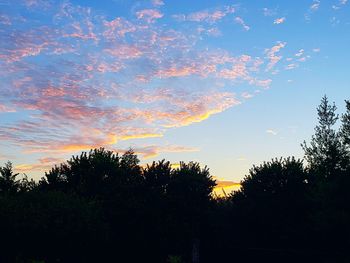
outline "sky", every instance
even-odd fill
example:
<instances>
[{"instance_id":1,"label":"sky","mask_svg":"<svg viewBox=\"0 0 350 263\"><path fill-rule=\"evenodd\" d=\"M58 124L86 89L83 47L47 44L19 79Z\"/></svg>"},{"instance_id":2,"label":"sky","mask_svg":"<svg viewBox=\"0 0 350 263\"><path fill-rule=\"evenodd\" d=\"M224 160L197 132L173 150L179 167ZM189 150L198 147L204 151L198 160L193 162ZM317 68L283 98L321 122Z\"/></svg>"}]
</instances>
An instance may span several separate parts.
<instances>
[{"instance_id":1,"label":"sky","mask_svg":"<svg viewBox=\"0 0 350 263\"><path fill-rule=\"evenodd\" d=\"M38 0L0 0L0 164L11 159L17 171L38 179L55 164L61 163L72 155L97 147L102 147L122 153L131 147L139 156L143 164L164 158L176 164L182 161L197 161L209 167L212 175L228 187L241 180L252 166L275 157L290 156L303 157L301 143L310 139L317 121L316 108L322 96L326 95L337 104L340 114L344 109L344 99L350 99L350 51L350 2L343 0L263 1L146 0L142 1L114 0L95 1L89 0L50 1Z\"/></svg>"}]
</instances>

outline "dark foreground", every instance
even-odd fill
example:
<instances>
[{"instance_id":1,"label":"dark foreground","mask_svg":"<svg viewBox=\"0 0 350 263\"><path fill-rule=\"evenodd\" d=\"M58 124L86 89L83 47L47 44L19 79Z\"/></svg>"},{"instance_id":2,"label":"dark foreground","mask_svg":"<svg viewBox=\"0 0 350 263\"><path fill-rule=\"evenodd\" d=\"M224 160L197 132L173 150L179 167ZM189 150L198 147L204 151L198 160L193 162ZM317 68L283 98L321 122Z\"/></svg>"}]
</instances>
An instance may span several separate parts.
<instances>
[{"instance_id":1,"label":"dark foreground","mask_svg":"<svg viewBox=\"0 0 350 263\"><path fill-rule=\"evenodd\" d=\"M172 263L197 262L350 262L350 103L347 101L347 111L342 117L339 131L332 128L338 118L333 107L324 97L318 109L319 123L310 144L304 143L305 162L291 158L273 160L252 168L242 182L240 190L223 198L215 198L212 193L215 182L206 167L202 168L196 163L181 163L179 168L173 169L168 161L159 161L145 167L140 167L138 157L131 151L119 155L101 148L76 156L59 166L54 167L38 182L31 181L13 172L11 162L0 168L0 262L167 262Z\"/></svg>"}]
</instances>

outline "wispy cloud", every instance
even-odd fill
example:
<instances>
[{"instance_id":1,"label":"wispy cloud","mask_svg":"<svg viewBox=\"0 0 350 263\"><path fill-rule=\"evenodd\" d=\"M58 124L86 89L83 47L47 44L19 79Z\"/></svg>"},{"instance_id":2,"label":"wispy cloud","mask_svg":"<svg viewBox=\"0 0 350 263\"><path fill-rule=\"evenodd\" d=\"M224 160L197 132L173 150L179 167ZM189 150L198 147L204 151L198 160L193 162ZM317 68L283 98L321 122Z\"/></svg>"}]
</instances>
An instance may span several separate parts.
<instances>
[{"instance_id":1,"label":"wispy cloud","mask_svg":"<svg viewBox=\"0 0 350 263\"><path fill-rule=\"evenodd\" d=\"M138 19L142 19L146 21L148 22L146 23L153 23L154 21L163 17L163 15L159 10L153 9L146 9L136 12L136 15Z\"/></svg>"},{"instance_id":2,"label":"wispy cloud","mask_svg":"<svg viewBox=\"0 0 350 263\"><path fill-rule=\"evenodd\" d=\"M235 17L235 22L240 25L242 26L242 27L245 31L249 31L250 29L250 28L241 17Z\"/></svg>"},{"instance_id":3,"label":"wispy cloud","mask_svg":"<svg viewBox=\"0 0 350 263\"><path fill-rule=\"evenodd\" d=\"M319 0L313 0L312 4L309 7L305 14L304 13L305 20L309 21L310 19L311 21L311 15L312 17L313 13L317 12L320 7L321 3L321 1Z\"/></svg>"},{"instance_id":4,"label":"wispy cloud","mask_svg":"<svg viewBox=\"0 0 350 263\"><path fill-rule=\"evenodd\" d=\"M164 5L164 1L160 0L152 0L152 4L155 6L160 6Z\"/></svg>"},{"instance_id":5,"label":"wispy cloud","mask_svg":"<svg viewBox=\"0 0 350 263\"><path fill-rule=\"evenodd\" d=\"M274 136L275 136L279 133L278 132L272 129L268 129L267 131L266 129L266 133L270 134Z\"/></svg>"},{"instance_id":6,"label":"wispy cloud","mask_svg":"<svg viewBox=\"0 0 350 263\"><path fill-rule=\"evenodd\" d=\"M285 47L286 46L286 42L278 42L276 45L269 49L266 49L265 52L266 55L269 60L268 66L267 66L266 70L269 71L274 68L274 67L282 58L282 56L278 56L277 53L279 53L281 49Z\"/></svg>"},{"instance_id":7,"label":"wispy cloud","mask_svg":"<svg viewBox=\"0 0 350 263\"><path fill-rule=\"evenodd\" d=\"M274 20L273 24L281 24L285 22L286 18L284 17L280 17L282 18L278 18Z\"/></svg>"},{"instance_id":8,"label":"wispy cloud","mask_svg":"<svg viewBox=\"0 0 350 263\"><path fill-rule=\"evenodd\" d=\"M140 147L136 147L132 148L135 153L141 156L145 159L155 158L156 157L161 153L176 153L191 152L195 152L199 151L199 149L194 147L183 146L177 145L171 145L169 144L164 146L152 145ZM127 150L122 149L118 149L115 151L120 152L124 152Z\"/></svg>"},{"instance_id":9,"label":"wispy cloud","mask_svg":"<svg viewBox=\"0 0 350 263\"><path fill-rule=\"evenodd\" d=\"M295 55L297 57L301 57L304 53L304 49L300 49Z\"/></svg>"},{"instance_id":10,"label":"wispy cloud","mask_svg":"<svg viewBox=\"0 0 350 263\"><path fill-rule=\"evenodd\" d=\"M180 21L204 22L210 23L214 23L221 20L222 19L226 16L235 12L235 11L234 7L228 6L223 7L225 8L209 9L203 10L196 12L191 13L187 15L182 14L178 15L174 15L174 18Z\"/></svg>"},{"instance_id":11,"label":"wispy cloud","mask_svg":"<svg viewBox=\"0 0 350 263\"><path fill-rule=\"evenodd\" d=\"M342 7L348 3L348 0L339 0L337 4L332 5L332 8L335 10L341 9Z\"/></svg>"},{"instance_id":12,"label":"wispy cloud","mask_svg":"<svg viewBox=\"0 0 350 263\"><path fill-rule=\"evenodd\" d=\"M315 11L319 9L320 5L320 1L318 0L314 0L310 7L310 10Z\"/></svg>"}]
</instances>

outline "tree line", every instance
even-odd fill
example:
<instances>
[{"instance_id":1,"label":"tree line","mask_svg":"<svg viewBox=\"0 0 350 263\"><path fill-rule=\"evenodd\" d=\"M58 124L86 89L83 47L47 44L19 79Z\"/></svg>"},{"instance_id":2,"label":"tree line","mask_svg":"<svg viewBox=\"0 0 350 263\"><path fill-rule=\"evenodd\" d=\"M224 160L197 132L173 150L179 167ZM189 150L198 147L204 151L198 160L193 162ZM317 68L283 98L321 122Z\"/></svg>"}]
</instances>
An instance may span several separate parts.
<instances>
[{"instance_id":1,"label":"tree line","mask_svg":"<svg viewBox=\"0 0 350 263\"><path fill-rule=\"evenodd\" d=\"M197 162L181 163L178 168L172 168L170 162L163 160L149 164L145 167L140 166L138 156L131 150L121 155L112 151L101 148L82 153L49 170L40 181L36 182L25 177L19 179L10 162L0 168L0 235L1 243L0 262L183 262L248 262L268 260L272 262L349 262L350 226L350 102L346 100L346 112L340 116L336 114L336 108L325 95L317 109L318 122L311 140L301 145L305 153L303 161L292 157L274 159L252 168L242 181L240 190L222 197L214 196L212 192L216 184L207 167L201 167Z\"/></svg>"}]
</instances>

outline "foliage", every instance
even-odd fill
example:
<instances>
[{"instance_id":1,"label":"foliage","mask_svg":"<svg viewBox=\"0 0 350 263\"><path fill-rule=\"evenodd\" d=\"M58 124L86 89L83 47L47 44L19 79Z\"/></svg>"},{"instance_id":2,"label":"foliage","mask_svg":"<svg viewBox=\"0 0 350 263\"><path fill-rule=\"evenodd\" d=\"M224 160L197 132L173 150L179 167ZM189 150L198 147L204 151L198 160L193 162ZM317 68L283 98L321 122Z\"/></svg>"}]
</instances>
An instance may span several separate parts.
<instances>
[{"instance_id":1,"label":"foliage","mask_svg":"<svg viewBox=\"0 0 350 263\"><path fill-rule=\"evenodd\" d=\"M350 101L345 101L346 103L346 114L345 112L342 116L342 120L341 135L343 142L347 147L348 151L350 151Z\"/></svg>"},{"instance_id":2,"label":"foliage","mask_svg":"<svg viewBox=\"0 0 350 263\"><path fill-rule=\"evenodd\" d=\"M350 182L350 102L346 101L346 111L341 117L340 130L335 129L338 118L335 105L330 105L326 96L318 108L318 124L309 144L305 142L301 145L305 152L305 163L293 157L275 159L253 167L242 181L240 190L222 198L213 198L212 191L216 184L207 167L201 167L197 162L181 163L179 168L174 169L169 161L161 160L142 167L137 156L130 150L121 155L102 148L84 152L53 168L37 183L24 175L21 180L9 161L0 170L0 223L1 245L0 262L190 262L192 251L199 251L201 262L231 262L233 254L236 262L274 262L349 262L348 248L350 244L350 196L349 192Z\"/></svg>"},{"instance_id":3,"label":"foliage","mask_svg":"<svg viewBox=\"0 0 350 263\"><path fill-rule=\"evenodd\" d=\"M20 184L19 180L18 180L15 178L19 175L18 173L14 173L13 169L12 164L11 162L7 162L4 167L0 167L0 191L4 193L13 193L17 192L18 188Z\"/></svg>"},{"instance_id":4,"label":"foliage","mask_svg":"<svg viewBox=\"0 0 350 263\"><path fill-rule=\"evenodd\" d=\"M321 101L321 103L317 109L318 117L318 124L315 128L315 133L311 139L310 145L309 147L305 141L302 145L305 152L305 157L311 170L317 172L323 176L327 177L336 172L341 170L345 167L348 160L346 156L345 148L341 140L340 133L335 130L334 127L339 117L336 113L337 108L334 103L332 106L325 95Z\"/></svg>"}]
</instances>

